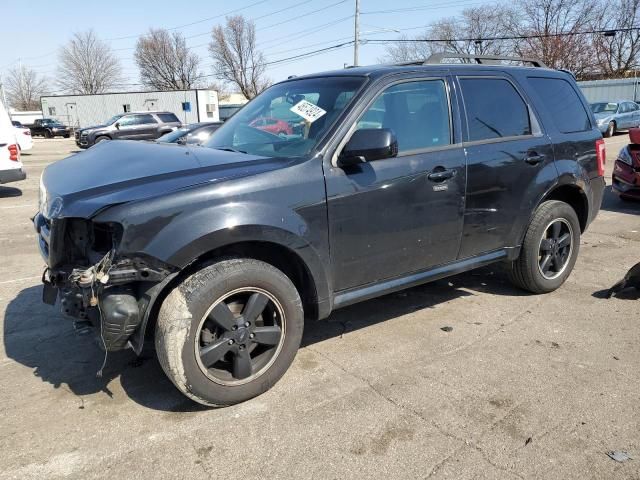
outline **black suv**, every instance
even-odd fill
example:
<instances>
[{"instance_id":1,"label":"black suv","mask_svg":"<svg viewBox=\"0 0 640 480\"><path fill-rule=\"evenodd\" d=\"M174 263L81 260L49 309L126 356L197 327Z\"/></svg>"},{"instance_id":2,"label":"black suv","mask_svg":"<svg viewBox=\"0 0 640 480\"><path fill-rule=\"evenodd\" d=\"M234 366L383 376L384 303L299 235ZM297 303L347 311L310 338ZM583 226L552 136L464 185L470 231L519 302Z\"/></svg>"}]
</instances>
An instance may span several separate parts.
<instances>
[{"instance_id":1,"label":"black suv","mask_svg":"<svg viewBox=\"0 0 640 480\"><path fill-rule=\"evenodd\" d=\"M356 68L290 79L268 88L219 128L204 147L142 142L108 142L49 166L43 173L40 211L35 218L40 247L46 262L44 301L54 304L58 297L65 313L94 326L107 351L130 347L139 354L146 338L153 338L160 363L179 391L204 405L230 405L268 390L288 370L301 341L304 322L325 318L336 308L496 262L503 262L516 286L537 294L554 291L567 279L576 261L582 233L598 213L603 195L604 144L593 117L571 74L549 69L532 59L531 66L501 65L500 60L472 57L477 64L443 63L439 56L425 62ZM281 136L251 126L257 119L267 117L302 126L296 134Z\"/></svg>"},{"instance_id":2,"label":"black suv","mask_svg":"<svg viewBox=\"0 0 640 480\"><path fill-rule=\"evenodd\" d=\"M102 141L117 139L144 140L153 140L181 126L181 122L175 114L170 112L134 112L116 115L109 119L105 124L76 130L75 135L75 144L81 148L87 148Z\"/></svg>"}]
</instances>

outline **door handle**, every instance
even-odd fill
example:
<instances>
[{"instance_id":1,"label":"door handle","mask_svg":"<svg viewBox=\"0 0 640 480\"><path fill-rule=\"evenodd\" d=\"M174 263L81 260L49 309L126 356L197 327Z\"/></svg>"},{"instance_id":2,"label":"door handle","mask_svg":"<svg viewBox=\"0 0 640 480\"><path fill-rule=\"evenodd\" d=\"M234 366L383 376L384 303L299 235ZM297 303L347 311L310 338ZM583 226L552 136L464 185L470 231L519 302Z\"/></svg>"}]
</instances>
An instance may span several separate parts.
<instances>
[{"instance_id":1,"label":"door handle","mask_svg":"<svg viewBox=\"0 0 640 480\"><path fill-rule=\"evenodd\" d=\"M536 153L537 152L531 152L527 154L524 161L530 165L536 165L540 163L545 159L545 155L541 155Z\"/></svg>"},{"instance_id":2,"label":"door handle","mask_svg":"<svg viewBox=\"0 0 640 480\"><path fill-rule=\"evenodd\" d=\"M452 170L438 169L440 167L436 167L433 172L429 174L427 178L431 181L436 182L441 182L451 178L455 175L456 171Z\"/></svg>"}]
</instances>

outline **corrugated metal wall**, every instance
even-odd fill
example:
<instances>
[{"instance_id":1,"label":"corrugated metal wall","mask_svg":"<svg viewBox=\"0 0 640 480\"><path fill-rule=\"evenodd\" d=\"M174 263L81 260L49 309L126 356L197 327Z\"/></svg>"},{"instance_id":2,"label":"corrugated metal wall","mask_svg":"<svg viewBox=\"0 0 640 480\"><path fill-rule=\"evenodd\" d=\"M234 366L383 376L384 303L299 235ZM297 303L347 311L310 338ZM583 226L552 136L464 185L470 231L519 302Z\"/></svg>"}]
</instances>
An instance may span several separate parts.
<instances>
[{"instance_id":1,"label":"corrugated metal wall","mask_svg":"<svg viewBox=\"0 0 640 480\"><path fill-rule=\"evenodd\" d=\"M41 97L42 110L45 118L54 118L74 127L85 127L102 124L111 117L117 114L125 113L124 105L128 105L131 111L169 111L174 113L185 123L192 123L200 121L218 121L217 91L201 90L198 95L195 90L183 91L114 93L93 95L46 96ZM210 102L215 102L215 118L207 117L206 111L199 111L198 98L210 98ZM185 112L182 107L183 102L189 102L191 111Z\"/></svg>"},{"instance_id":2,"label":"corrugated metal wall","mask_svg":"<svg viewBox=\"0 0 640 480\"><path fill-rule=\"evenodd\" d=\"M626 79L586 81L578 82L578 84L586 98L589 102L604 101L627 100L637 101L640 97L640 88L637 84L637 79L629 78Z\"/></svg>"}]
</instances>

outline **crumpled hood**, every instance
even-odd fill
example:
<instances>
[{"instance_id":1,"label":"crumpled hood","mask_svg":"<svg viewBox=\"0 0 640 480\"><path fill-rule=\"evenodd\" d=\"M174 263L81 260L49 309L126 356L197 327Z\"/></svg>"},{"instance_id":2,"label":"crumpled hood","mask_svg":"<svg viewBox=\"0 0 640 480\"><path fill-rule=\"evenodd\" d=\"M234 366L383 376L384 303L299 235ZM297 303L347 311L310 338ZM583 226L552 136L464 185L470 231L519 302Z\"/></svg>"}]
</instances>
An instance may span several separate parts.
<instances>
[{"instance_id":1,"label":"crumpled hood","mask_svg":"<svg viewBox=\"0 0 640 480\"><path fill-rule=\"evenodd\" d=\"M71 156L48 166L43 172L42 183L46 191L46 217L50 214L53 204L58 211L54 217L74 217L89 218L97 212L110 205L153 197L200 184L259 173L288 165L291 160L256 156L201 147L189 148L175 144L164 144L153 142L127 141L120 140L100 143L83 152Z\"/></svg>"}]
</instances>

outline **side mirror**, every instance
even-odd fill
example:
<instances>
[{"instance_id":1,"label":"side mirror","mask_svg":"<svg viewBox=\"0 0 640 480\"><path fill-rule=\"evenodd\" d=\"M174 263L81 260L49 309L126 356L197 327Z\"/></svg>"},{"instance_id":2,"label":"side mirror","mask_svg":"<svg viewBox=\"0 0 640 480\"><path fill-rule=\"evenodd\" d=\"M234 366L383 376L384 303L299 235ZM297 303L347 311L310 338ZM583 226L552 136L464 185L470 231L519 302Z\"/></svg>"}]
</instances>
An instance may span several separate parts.
<instances>
[{"instance_id":1,"label":"side mirror","mask_svg":"<svg viewBox=\"0 0 640 480\"><path fill-rule=\"evenodd\" d=\"M120 129L120 125L119 122L116 122L115 125L116 129L120 130L118 129Z\"/></svg>"},{"instance_id":2,"label":"side mirror","mask_svg":"<svg viewBox=\"0 0 640 480\"><path fill-rule=\"evenodd\" d=\"M398 145L395 133L391 129L385 128L380 129L363 129L355 131L343 149L338 158L338 167L344 167L351 166L360 163L394 157L398 154Z\"/></svg>"}]
</instances>

